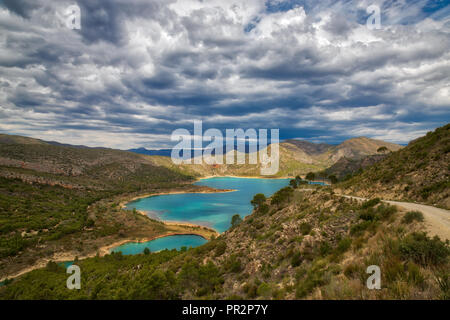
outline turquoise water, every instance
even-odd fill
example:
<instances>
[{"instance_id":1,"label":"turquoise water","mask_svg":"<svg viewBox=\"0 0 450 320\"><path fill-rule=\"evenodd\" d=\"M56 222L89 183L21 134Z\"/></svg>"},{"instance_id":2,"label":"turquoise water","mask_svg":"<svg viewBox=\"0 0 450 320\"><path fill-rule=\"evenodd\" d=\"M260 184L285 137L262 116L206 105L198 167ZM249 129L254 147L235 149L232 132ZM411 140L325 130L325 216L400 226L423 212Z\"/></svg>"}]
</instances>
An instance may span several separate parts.
<instances>
[{"instance_id":1,"label":"turquoise water","mask_svg":"<svg viewBox=\"0 0 450 320\"><path fill-rule=\"evenodd\" d=\"M316 185L327 186L329 185L323 182L315 181L309 181L308 184L312 185Z\"/></svg>"},{"instance_id":2,"label":"turquoise water","mask_svg":"<svg viewBox=\"0 0 450 320\"><path fill-rule=\"evenodd\" d=\"M139 254L143 252L145 248L149 248L151 252L155 252L166 249L170 250L175 249L180 250L183 246L188 248L191 247L196 247L201 245L207 242L204 238L194 235L178 235L174 236L169 236L142 243L137 243L133 242L124 244L113 249L112 252L117 252L121 251L123 255L128 255Z\"/></svg>"},{"instance_id":3,"label":"turquoise water","mask_svg":"<svg viewBox=\"0 0 450 320\"><path fill-rule=\"evenodd\" d=\"M138 210L146 211L150 217L168 221L184 221L211 227L220 232L227 230L230 226L231 218L234 214L238 214L242 217L249 215L252 211L251 200L256 193L264 193L267 197L289 184L290 179L256 179L221 177L214 178L202 179L194 184L199 185L208 186L220 189L234 189L238 190L234 192L218 193L209 193L175 194L154 196L134 201L126 205L129 210L135 208Z\"/></svg>"},{"instance_id":4,"label":"turquoise water","mask_svg":"<svg viewBox=\"0 0 450 320\"><path fill-rule=\"evenodd\" d=\"M1 281L0 283L0 287L3 286L5 281Z\"/></svg>"},{"instance_id":5,"label":"turquoise water","mask_svg":"<svg viewBox=\"0 0 450 320\"><path fill-rule=\"evenodd\" d=\"M66 261L64 262L58 263L58 265L63 266L66 268L67 268L75 263L73 262L75 261Z\"/></svg>"},{"instance_id":6,"label":"turquoise water","mask_svg":"<svg viewBox=\"0 0 450 320\"><path fill-rule=\"evenodd\" d=\"M220 189L233 189L238 191L222 193L205 193L175 194L154 196L137 200L127 204L127 208L146 211L150 217L167 221L181 221L208 226L213 228L220 232L227 230L231 224L231 217L235 214L240 214L242 218L253 212L250 202L255 194L262 193L268 197L289 184L290 179L256 179L221 177L204 179L194 183L197 185L208 186ZM147 246L152 252L168 249L179 249L183 247L197 247L207 242L204 238L192 235L177 235L165 237L142 243L128 243L110 250L116 252L121 251L124 255L142 253Z\"/></svg>"}]
</instances>

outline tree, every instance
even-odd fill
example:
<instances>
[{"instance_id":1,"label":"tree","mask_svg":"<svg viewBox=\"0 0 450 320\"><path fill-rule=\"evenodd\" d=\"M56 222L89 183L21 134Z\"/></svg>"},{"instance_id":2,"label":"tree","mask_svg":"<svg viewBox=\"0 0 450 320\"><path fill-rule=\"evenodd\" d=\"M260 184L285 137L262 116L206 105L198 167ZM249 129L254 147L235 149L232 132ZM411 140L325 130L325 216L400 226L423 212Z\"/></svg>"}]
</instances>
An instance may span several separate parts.
<instances>
[{"instance_id":1,"label":"tree","mask_svg":"<svg viewBox=\"0 0 450 320\"><path fill-rule=\"evenodd\" d=\"M253 204L254 209L258 209L261 205L262 204L266 202L266 198L264 194L260 193L259 193L255 195L251 201L252 206Z\"/></svg>"},{"instance_id":2,"label":"tree","mask_svg":"<svg viewBox=\"0 0 450 320\"><path fill-rule=\"evenodd\" d=\"M150 253L150 249L147 247L146 247L143 252L144 252L145 255L148 255Z\"/></svg>"},{"instance_id":3,"label":"tree","mask_svg":"<svg viewBox=\"0 0 450 320\"><path fill-rule=\"evenodd\" d=\"M306 176L306 180L313 181L315 178L315 174L313 172L309 172Z\"/></svg>"},{"instance_id":4,"label":"tree","mask_svg":"<svg viewBox=\"0 0 450 320\"><path fill-rule=\"evenodd\" d=\"M293 180L290 180L290 186L295 189L296 187L297 189L297 183L295 179L291 179Z\"/></svg>"},{"instance_id":5,"label":"tree","mask_svg":"<svg viewBox=\"0 0 450 320\"><path fill-rule=\"evenodd\" d=\"M338 180L336 176L335 175L331 175L327 178L329 178L331 183L334 184L338 182Z\"/></svg>"},{"instance_id":6,"label":"tree","mask_svg":"<svg viewBox=\"0 0 450 320\"><path fill-rule=\"evenodd\" d=\"M239 214L236 214L232 216L231 222L231 226L234 227L238 226L243 220L242 219Z\"/></svg>"},{"instance_id":7,"label":"tree","mask_svg":"<svg viewBox=\"0 0 450 320\"><path fill-rule=\"evenodd\" d=\"M384 154L388 152L389 150L386 146L382 146L377 149L377 153L382 153Z\"/></svg>"}]
</instances>

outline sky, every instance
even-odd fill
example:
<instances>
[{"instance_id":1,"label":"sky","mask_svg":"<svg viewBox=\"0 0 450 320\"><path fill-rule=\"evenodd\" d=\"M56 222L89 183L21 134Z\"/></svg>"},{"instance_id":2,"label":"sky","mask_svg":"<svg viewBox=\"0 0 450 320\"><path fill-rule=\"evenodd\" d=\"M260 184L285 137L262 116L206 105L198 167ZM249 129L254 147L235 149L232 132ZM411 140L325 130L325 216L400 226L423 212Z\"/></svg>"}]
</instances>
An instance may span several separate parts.
<instances>
[{"instance_id":1,"label":"sky","mask_svg":"<svg viewBox=\"0 0 450 320\"><path fill-rule=\"evenodd\" d=\"M280 139L298 138L314 142L339 143L348 138L363 136L404 144L450 121L450 6L447 0L384 1L254 0L89 0L67 1L29 0L0 0L0 133L15 134L68 143L124 149L143 147L150 149L167 148L174 145L170 138L174 129L183 128L193 131L193 120L203 120L203 129L280 129ZM65 10L75 3L80 9L80 29L71 29L64 19ZM380 8L380 29L369 28L366 21L373 22L373 12L366 9L372 5Z\"/></svg>"}]
</instances>

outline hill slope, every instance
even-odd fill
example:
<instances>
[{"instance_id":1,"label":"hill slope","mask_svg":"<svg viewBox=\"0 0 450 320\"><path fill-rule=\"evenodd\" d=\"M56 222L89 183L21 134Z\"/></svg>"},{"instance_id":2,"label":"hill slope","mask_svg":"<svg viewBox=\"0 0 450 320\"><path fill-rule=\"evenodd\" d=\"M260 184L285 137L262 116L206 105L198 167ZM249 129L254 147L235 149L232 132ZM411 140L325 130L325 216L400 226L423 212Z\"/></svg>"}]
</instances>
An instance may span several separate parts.
<instances>
[{"instance_id":1,"label":"hill slope","mask_svg":"<svg viewBox=\"0 0 450 320\"><path fill-rule=\"evenodd\" d=\"M392 153L385 159L368 168L364 172L341 184L341 187L345 193L364 196L379 196L385 199L398 200L409 200L438 205L448 209L450 205L450 124L429 133L425 136L410 142L407 147Z\"/></svg>"},{"instance_id":2,"label":"hill slope","mask_svg":"<svg viewBox=\"0 0 450 320\"><path fill-rule=\"evenodd\" d=\"M182 174L176 168L170 169L155 163L150 157L122 151L98 148L75 147L50 143L35 139L16 136L0 135L0 279L7 275L11 275L47 259L64 254L67 258L95 254L102 246L132 238L150 237L176 231L183 232L183 228L168 226L152 220L138 213L121 210L119 203L142 193L146 194L172 190L199 189L191 185L192 177ZM193 233L185 228L185 233Z\"/></svg>"},{"instance_id":3,"label":"hill slope","mask_svg":"<svg viewBox=\"0 0 450 320\"><path fill-rule=\"evenodd\" d=\"M334 164L344 157L352 161L361 159L369 155L376 155L379 148L384 146L393 151L403 148L399 145L363 137L348 140L336 146L325 144L316 144L300 140L287 140L278 144L280 157L279 160L279 172L274 176L278 177L303 175L309 172L315 172L320 171ZM205 176L224 175L247 176L261 176L261 164L258 159L258 164L249 164L248 159L245 164L241 165L226 164L224 160L223 164L213 165L209 165L205 163L199 164L182 165L178 167L183 172L193 175ZM174 168L171 162L170 158L159 157L156 162L169 168ZM267 150L272 150L270 145ZM245 154L247 159L249 155Z\"/></svg>"},{"instance_id":4,"label":"hill slope","mask_svg":"<svg viewBox=\"0 0 450 320\"><path fill-rule=\"evenodd\" d=\"M309 191L294 190L289 187L281 190L238 225L203 246L183 252L169 251L131 256L117 254L83 260L77 263L83 271L81 290L67 290L64 285L67 277L64 269L51 264L45 268L29 273L0 289L0 299L194 299L240 299L442 299L448 299L450 294L448 290L449 246L437 239L432 239L418 232L424 228L420 222L404 222L405 214L391 207L373 201L361 203L334 195L328 191ZM366 268L371 265L379 265L382 271L382 290L369 290L366 286L367 277Z\"/></svg>"}]
</instances>

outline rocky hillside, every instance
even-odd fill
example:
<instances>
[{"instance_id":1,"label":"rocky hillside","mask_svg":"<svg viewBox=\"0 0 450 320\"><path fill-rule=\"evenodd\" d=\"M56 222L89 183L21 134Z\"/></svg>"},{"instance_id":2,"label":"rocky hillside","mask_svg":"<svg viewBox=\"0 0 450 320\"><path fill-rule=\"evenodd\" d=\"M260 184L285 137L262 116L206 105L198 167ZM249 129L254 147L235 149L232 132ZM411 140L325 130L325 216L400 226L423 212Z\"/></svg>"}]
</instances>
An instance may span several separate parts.
<instances>
[{"instance_id":1,"label":"rocky hillside","mask_svg":"<svg viewBox=\"0 0 450 320\"><path fill-rule=\"evenodd\" d=\"M7 275L13 274L51 257L69 252L74 256L83 256L95 253L102 246L131 237L153 236L170 232L173 228L162 225L137 213L130 213L120 209L118 196L131 197L144 193L155 193L176 188L191 188L192 177L156 164L151 158L124 151L60 145L29 138L5 135L0 135L0 279Z\"/></svg>"},{"instance_id":2,"label":"rocky hillside","mask_svg":"<svg viewBox=\"0 0 450 320\"><path fill-rule=\"evenodd\" d=\"M366 156L360 159L350 159L346 157L341 158L334 164L330 167L325 170L326 176L334 175L340 180L348 178L360 171L382 160L387 157L387 154L378 154Z\"/></svg>"},{"instance_id":3,"label":"rocky hillside","mask_svg":"<svg viewBox=\"0 0 450 320\"><path fill-rule=\"evenodd\" d=\"M305 154L310 155L319 155L333 149L334 146L329 144L323 143L312 143L304 140L292 139L288 139L290 140L286 140L282 143L286 144L290 144L303 151Z\"/></svg>"},{"instance_id":4,"label":"rocky hillside","mask_svg":"<svg viewBox=\"0 0 450 320\"><path fill-rule=\"evenodd\" d=\"M368 168L360 174L341 184L341 188L348 194L367 196L379 196L385 199L416 201L441 206L448 209L450 205L450 124L429 133L425 136L410 142L408 146L391 154L383 160Z\"/></svg>"},{"instance_id":5,"label":"rocky hillside","mask_svg":"<svg viewBox=\"0 0 450 320\"><path fill-rule=\"evenodd\" d=\"M65 186L73 188L81 188L86 187L100 189L106 189L127 188L133 191L144 188L153 183L176 181L189 181L190 177L182 174L177 170L171 170L159 165L148 156L117 150L101 148L92 148L62 145L57 145L36 139L17 136L0 135L0 176L8 178L16 178L29 182L34 182Z\"/></svg>"},{"instance_id":6,"label":"rocky hillside","mask_svg":"<svg viewBox=\"0 0 450 320\"><path fill-rule=\"evenodd\" d=\"M325 144L316 144L300 140L288 140L278 144L280 157L279 170L275 176L292 176L303 175L309 172L315 172L320 171L336 163L343 158L349 159L350 161L362 159L369 155L381 154L377 151L382 147L387 147L386 152L399 150L402 146L377 140L362 137L348 140L336 146ZM202 164L182 165L177 168L188 174L204 176L223 175L250 176L257 176L261 175L261 164L258 159L258 164L249 164L249 160L243 165L237 165L227 164L223 160L223 164L209 165L203 162ZM155 161L169 168L175 167L169 158L163 157L157 157ZM246 154L246 160L248 158L248 154Z\"/></svg>"}]
</instances>

